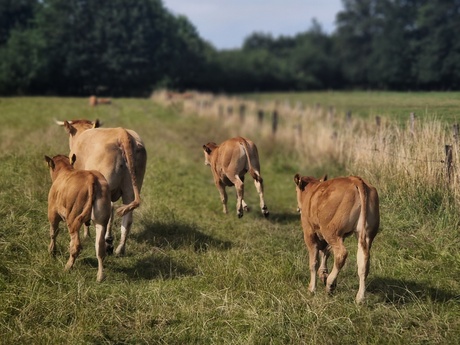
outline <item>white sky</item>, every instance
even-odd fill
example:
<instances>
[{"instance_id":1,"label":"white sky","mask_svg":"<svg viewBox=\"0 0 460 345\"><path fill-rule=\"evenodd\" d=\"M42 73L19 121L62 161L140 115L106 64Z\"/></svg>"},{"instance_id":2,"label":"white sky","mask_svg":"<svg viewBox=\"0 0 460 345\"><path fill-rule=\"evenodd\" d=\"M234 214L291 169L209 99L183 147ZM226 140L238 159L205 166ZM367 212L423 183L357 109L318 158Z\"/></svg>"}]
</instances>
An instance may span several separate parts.
<instances>
[{"instance_id":1,"label":"white sky","mask_svg":"<svg viewBox=\"0 0 460 345\"><path fill-rule=\"evenodd\" d=\"M293 36L298 33L308 31L314 18L320 23L325 32L330 33L335 29L335 16L342 8L341 0L163 0L163 4L174 14L186 16L199 32L201 38L211 43L218 49L240 48L245 38L255 32L270 33L276 38L281 35L288 36Z\"/></svg>"}]
</instances>

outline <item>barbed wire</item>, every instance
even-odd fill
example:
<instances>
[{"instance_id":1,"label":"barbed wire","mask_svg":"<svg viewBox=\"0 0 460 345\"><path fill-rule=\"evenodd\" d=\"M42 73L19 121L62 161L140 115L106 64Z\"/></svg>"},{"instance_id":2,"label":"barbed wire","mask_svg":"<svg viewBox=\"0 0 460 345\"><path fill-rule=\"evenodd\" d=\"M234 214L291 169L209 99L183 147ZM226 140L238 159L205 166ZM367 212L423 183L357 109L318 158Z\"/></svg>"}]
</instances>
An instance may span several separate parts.
<instances>
[{"instance_id":1,"label":"barbed wire","mask_svg":"<svg viewBox=\"0 0 460 345\"><path fill-rule=\"evenodd\" d=\"M383 151L380 150L375 148L364 148L358 147L359 150L365 151L369 151L378 152L385 155L407 160L408 160L416 162L433 163L440 163L444 164L446 160L434 160L422 159L411 157L403 156Z\"/></svg>"}]
</instances>

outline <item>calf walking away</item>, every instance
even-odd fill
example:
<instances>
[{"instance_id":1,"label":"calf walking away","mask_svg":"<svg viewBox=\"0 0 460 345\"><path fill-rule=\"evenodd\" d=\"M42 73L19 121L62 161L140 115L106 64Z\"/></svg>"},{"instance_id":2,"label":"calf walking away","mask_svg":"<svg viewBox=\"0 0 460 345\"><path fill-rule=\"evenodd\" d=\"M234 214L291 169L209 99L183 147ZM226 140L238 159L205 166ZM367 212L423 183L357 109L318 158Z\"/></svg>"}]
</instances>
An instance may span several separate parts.
<instances>
[{"instance_id":1,"label":"calf walking away","mask_svg":"<svg viewBox=\"0 0 460 345\"><path fill-rule=\"evenodd\" d=\"M263 180L260 171L260 166L258 152L256 145L249 139L241 137L236 137L225 141L219 145L213 142L203 145L205 160L205 165L209 165L213 174L214 182L219 192L223 208L223 213L228 213L226 186L235 186L237 197L236 211L239 218L243 217L243 211L249 211L249 207L244 200L244 178L247 171L252 176L256 188L259 195L261 212L265 217L269 217L269 212L264 200L264 191Z\"/></svg>"},{"instance_id":2,"label":"calf walking away","mask_svg":"<svg viewBox=\"0 0 460 345\"><path fill-rule=\"evenodd\" d=\"M326 291L330 293L335 289L338 274L344 265L348 254L344 244L344 239L354 233L358 239L357 261L359 281L359 288L355 302L360 303L364 300L366 279L369 273L370 261L370 250L374 239L378 231L380 219L379 210L379 197L376 189L361 178L356 176L334 178L329 181L326 176L321 180L296 174L294 178L296 189L298 209L301 213L301 221L305 241L309 254L310 279L309 290L314 293L316 289L316 273L326 286ZM327 261L331 250L334 257L334 263L332 271L328 274ZM322 261L318 266L318 255Z\"/></svg>"},{"instance_id":3,"label":"calf walking away","mask_svg":"<svg viewBox=\"0 0 460 345\"><path fill-rule=\"evenodd\" d=\"M70 255L65 270L71 269L82 248L79 235L80 228L85 223L94 222L96 229L96 235L95 246L98 265L97 282L104 280L103 261L106 251L104 237L111 214L111 205L109 185L103 175L97 171L77 170L72 167L77 157L72 154L72 162L66 155L57 155L52 158L45 156L50 172L52 183L48 196L48 217L50 224L50 239L49 252L54 255L56 251L56 238L59 231L59 223L65 220L70 236Z\"/></svg>"}]
</instances>

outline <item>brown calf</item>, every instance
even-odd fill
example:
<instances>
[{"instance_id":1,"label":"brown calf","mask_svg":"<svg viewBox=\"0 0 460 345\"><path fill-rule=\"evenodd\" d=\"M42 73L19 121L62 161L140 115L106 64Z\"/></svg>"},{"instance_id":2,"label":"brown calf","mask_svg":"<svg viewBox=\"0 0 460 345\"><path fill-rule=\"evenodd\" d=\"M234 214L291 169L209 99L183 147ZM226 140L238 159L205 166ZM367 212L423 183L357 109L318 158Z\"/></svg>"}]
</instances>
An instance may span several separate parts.
<instances>
[{"instance_id":1,"label":"brown calf","mask_svg":"<svg viewBox=\"0 0 460 345\"><path fill-rule=\"evenodd\" d=\"M327 292L332 292L336 285L337 276L344 264L348 253L343 243L345 238L353 233L357 235L358 243L357 261L359 280L359 290L356 296L356 303L363 302L365 291L365 281L369 272L371 244L379 229L379 200L377 190L359 177L354 176L337 178L329 180L319 180L313 177L302 177L296 173L294 180L296 187L298 207L301 211L301 221L306 245L309 252L310 280L309 290L315 293L316 285L316 271L325 285ZM327 268L327 259L331 249L334 256L334 267L329 275ZM321 252L321 265L318 267L318 256Z\"/></svg>"},{"instance_id":2,"label":"brown calf","mask_svg":"<svg viewBox=\"0 0 460 345\"><path fill-rule=\"evenodd\" d=\"M248 170L252 177L260 198L260 207L263 215L268 218L269 212L264 200L263 189L263 180L260 174L260 166L258 152L256 145L250 140L242 137L237 137L225 141L219 145L213 142L203 145L205 160L205 164L210 166L213 174L215 184L220 194L224 213L228 213L227 206L227 194L225 190L225 186L235 186L237 194L237 214L240 219L243 215L243 210L248 211L249 209L244 200L244 177Z\"/></svg>"},{"instance_id":3,"label":"brown calf","mask_svg":"<svg viewBox=\"0 0 460 345\"><path fill-rule=\"evenodd\" d=\"M111 214L111 204L109 186L102 174L96 171L74 170L73 165L77 156L72 155L72 164L67 156L57 155L52 158L45 156L46 161L50 169L52 184L48 197L48 217L50 224L50 239L49 252L54 255L56 250L56 239L59 229L59 224L62 220L66 222L70 236L70 257L64 269L68 270L72 267L82 248L80 243L79 230L83 224L93 220L96 228L96 239L95 244L98 266L97 281L102 281L104 277L103 268L103 260L106 251L104 237Z\"/></svg>"}]
</instances>

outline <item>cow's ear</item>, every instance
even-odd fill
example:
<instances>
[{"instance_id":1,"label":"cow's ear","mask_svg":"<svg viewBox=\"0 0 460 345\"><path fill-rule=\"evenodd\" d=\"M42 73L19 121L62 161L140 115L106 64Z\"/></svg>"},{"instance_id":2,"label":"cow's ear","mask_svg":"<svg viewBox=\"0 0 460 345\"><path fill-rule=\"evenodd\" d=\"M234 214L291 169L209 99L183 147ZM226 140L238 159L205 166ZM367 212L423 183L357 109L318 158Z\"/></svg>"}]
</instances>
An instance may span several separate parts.
<instances>
[{"instance_id":1,"label":"cow's ear","mask_svg":"<svg viewBox=\"0 0 460 345\"><path fill-rule=\"evenodd\" d=\"M294 180L295 183L298 187L301 180L301 177L299 173L297 173L296 175L295 173Z\"/></svg>"},{"instance_id":2,"label":"cow's ear","mask_svg":"<svg viewBox=\"0 0 460 345\"><path fill-rule=\"evenodd\" d=\"M72 155L70 158L70 164L73 166L76 160L76 156L77 155L73 154Z\"/></svg>"},{"instance_id":3,"label":"cow's ear","mask_svg":"<svg viewBox=\"0 0 460 345\"><path fill-rule=\"evenodd\" d=\"M76 132L76 130L74 126L69 122L68 121L64 121L64 125L65 129L68 134L73 136Z\"/></svg>"},{"instance_id":4,"label":"cow's ear","mask_svg":"<svg viewBox=\"0 0 460 345\"><path fill-rule=\"evenodd\" d=\"M47 163L48 167L50 167L52 169L56 168L55 167L54 161L49 157L45 155L45 159Z\"/></svg>"},{"instance_id":5,"label":"cow's ear","mask_svg":"<svg viewBox=\"0 0 460 345\"><path fill-rule=\"evenodd\" d=\"M328 181L327 180L328 177L327 174L323 175L323 176L320 180L320 182Z\"/></svg>"},{"instance_id":6,"label":"cow's ear","mask_svg":"<svg viewBox=\"0 0 460 345\"><path fill-rule=\"evenodd\" d=\"M98 128L103 124L98 120L100 119L96 119L93 124L93 128Z\"/></svg>"},{"instance_id":7,"label":"cow's ear","mask_svg":"<svg viewBox=\"0 0 460 345\"><path fill-rule=\"evenodd\" d=\"M203 145L203 147L204 151L208 154L211 154L212 150L206 145Z\"/></svg>"},{"instance_id":8,"label":"cow's ear","mask_svg":"<svg viewBox=\"0 0 460 345\"><path fill-rule=\"evenodd\" d=\"M301 177L300 174L297 173L294 177L294 181L296 185L297 185L299 189L303 191L305 188L307 184L307 181Z\"/></svg>"}]
</instances>

